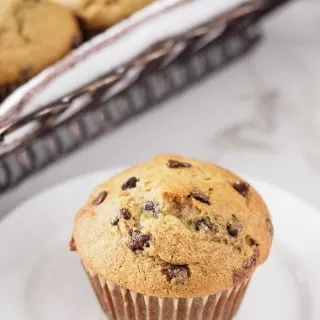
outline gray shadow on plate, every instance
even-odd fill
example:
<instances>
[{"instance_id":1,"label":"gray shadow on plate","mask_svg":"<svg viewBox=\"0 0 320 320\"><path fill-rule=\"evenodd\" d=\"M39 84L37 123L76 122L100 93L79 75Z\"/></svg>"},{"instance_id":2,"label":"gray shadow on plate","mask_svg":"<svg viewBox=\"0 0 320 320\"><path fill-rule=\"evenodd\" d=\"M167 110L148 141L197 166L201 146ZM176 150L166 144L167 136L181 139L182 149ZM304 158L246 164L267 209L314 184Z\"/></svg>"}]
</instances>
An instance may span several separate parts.
<instances>
[{"instance_id":1,"label":"gray shadow on plate","mask_svg":"<svg viewBox=\"0 0 320 320\"><path fill-rule=\"evenodd\" d=\"M308 281L306 278L301 276L303 274L307 274L307 272L301 272L304 268L295 255L286 248L286 249L281 245L278 244L277 249L280 253L289 262L288 266L288 270L291 275L295 280L296 286L296 290L299 291L301 297L303 298L301 302L302 306L299 310L300 310L299 319L303 320L307 320L312 318L312 304L310 298L312 295L309 288Z\"/></svg>"},{"instance_id":2,"label":"gray shadow on plate","mask_svg":"<svg viewBox=\"0 0 320 320\"><path fill-rule=\"evenodd\" d=\"M35 263L28 277L26 286L25 299L25 311L29 320L68 320L72 319L83 320L91 319L102 320L106 319L99 306L81 265L79 259L75 253L69 252L67 244L60 242L58 245L44 253Z\"/></svg>"}]
</instances>

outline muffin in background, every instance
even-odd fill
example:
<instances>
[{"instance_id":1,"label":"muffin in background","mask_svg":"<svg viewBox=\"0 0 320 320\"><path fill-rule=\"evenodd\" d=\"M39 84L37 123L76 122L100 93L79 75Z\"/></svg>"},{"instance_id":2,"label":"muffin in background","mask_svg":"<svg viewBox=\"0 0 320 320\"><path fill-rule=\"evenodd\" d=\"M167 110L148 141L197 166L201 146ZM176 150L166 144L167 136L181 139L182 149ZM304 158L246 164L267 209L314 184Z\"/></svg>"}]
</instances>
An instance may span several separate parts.
<instances>
[{"instance_id":1,"label":"muffin in background","mask_svg":"<svg viewBox=\"0 0 320 320\"><path fill-rule=\"evenodd\" d=\"M144 164L137 165L113 177L95 188L86 203L75 218L72 239L70 245L71 250L77 252L103 310L112 320L133 319L164 320L171 319L232 320L238 310L249 282L254 272L268 257L273 237L273 229L268 209L260 196L250 185L234 174L216 165L174 155L162 154Z\"/></svg>"},{"instance_id":2,"label":"muffin in background","mask_svg":"<svg viewBox=\"0 0 320 320\"><path fill-rule=\"evenodd\" d=\"M59 3L73 11L84 23L85 27L90 30L103 30L111 26L128 17L154 1L154 0L83 0L49 0Z\"/></svg>"},{"instance_id":3,"label":"muffin in background","mask_svg":"<svg viewBox=\"0 0 320 320\"><path fill-rule=\"evenodd\" d=\"M64 56L80 43L81 37L78 25L76 19L67 9L60 5L56 4L33 0L2 0L0 8L0 102L16 88L38 73Z\"/></svg>"}]
</instances>

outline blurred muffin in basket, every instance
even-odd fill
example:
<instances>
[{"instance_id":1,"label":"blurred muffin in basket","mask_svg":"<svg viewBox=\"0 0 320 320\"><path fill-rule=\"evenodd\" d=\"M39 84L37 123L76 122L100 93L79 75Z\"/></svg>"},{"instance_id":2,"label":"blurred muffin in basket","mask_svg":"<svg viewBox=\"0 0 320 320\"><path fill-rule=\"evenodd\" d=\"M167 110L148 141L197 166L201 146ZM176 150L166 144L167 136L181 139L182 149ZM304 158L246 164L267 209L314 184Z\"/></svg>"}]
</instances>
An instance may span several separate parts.
<instances>
[{"instance_id":1,"label":"blurred muffin in basket","mask_svg":"<svg viewBox=\"0 0 320 320\"><path fill-rule=\"evenodd\" d=\"M70 51L80 42L81 38L79 28L76 19L67 9L60 5L42 1L30 0L1 0L0 11L0 102L17 87L65 55Z\"/></svg>"},{"instance_id":2,"label":"blurred muffin in basket","mask_svg":"<svg viewBox=\"0 0 320 320\"><path fill-rule=\"evenodd\" d=\"M102 30L113 25L153 2L155 0L86 0L51 0L59 3L65 6L75 12L78 17L84 22L85 28L93 30Z\"/></svg>"},{"instance_id":3,"label":"blurred muffin in basket","mask_svg":"<svg viewBox=\"0 0 320 320\"><path fill-rule=\"evenodd\" d=\"M86 203L76 216L70 248L78 254L100 303L106 314L113 320L159 320L179 319L192 320L231 320L237 312L249 282L256 269L267 259L272 242L273 230L270 216L267 207L257 192L245 181L231 172L212 164L178 156L164 154L156 157L147 163L135 166L113 177L95 188Z\"/></svg>"}]
</instances>

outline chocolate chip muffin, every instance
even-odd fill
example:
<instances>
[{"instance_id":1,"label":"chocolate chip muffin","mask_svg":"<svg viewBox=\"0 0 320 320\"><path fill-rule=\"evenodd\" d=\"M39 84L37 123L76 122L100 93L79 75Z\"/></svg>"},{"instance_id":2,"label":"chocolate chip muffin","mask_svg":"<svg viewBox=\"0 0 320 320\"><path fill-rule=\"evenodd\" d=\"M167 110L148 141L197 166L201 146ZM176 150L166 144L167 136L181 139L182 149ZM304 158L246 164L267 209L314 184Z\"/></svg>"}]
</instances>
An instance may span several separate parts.
<instances>
[{"instance_id":1,"label":"chocolate chip muffin","mask_svg":"<svg viewBox=\"0 0 320 320\"><path fill-rule=\"evenodd\" d=\"M155 0L86 0L50 0L55 1L65 6L74 12L84 23L87 28L93 30L102 30L113 25L136 12L149 4Z\"/></svg>"},{"instance_id":2,"label":"chocolate chip muffin","mask_svg":"<svg viewBox=\"0 0 320 320\"><path fill-rule=\"evenodd\" d=\"M78 253L103 309L111 319L177 319L228 320L234 317L244 294L249 281L257 267L267 259L272 242L273 230L270 216L267 207L257 192L245 181L227 170L212 164L173 155L158 155L146 164L137 165L113 177L95 188L86 203L76 216L70 248Z\"/></svg>"},{"instance_id":3,"label":"chocolate chip muffin","mask_svg":"<svg viewBox=\"0 0 320 320\"><path fill-rule=\"evenodd\" d=\"M11 92L17 87L68 53L81 39L77 22L71 13L65 8L59 5L42 1L32 0L1 0L0 9L0 102Z\"/></svg>"}]
</instances>

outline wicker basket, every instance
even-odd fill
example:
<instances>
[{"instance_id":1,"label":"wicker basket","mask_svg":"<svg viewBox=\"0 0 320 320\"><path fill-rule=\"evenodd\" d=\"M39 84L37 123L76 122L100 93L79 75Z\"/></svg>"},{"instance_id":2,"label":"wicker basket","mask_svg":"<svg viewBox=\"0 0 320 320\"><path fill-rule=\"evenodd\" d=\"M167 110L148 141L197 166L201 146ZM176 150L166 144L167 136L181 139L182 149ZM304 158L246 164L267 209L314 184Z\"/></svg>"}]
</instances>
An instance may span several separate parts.
<instances>
[{"instance_id":1,"label":"wicker basket","mask_svg":"<svg viewBox=\"0 0 320 320\"><path fill-rule=\"evenodd\" d=\"M24 117L12 123L7 124L0 129L0 146L6 138L31 123L37 123L37 129L32 134L20 139L3 151L0 157L0 193L20 182L24 178L47 165L58 158L71 152L93 139L104 133L114 129L129 119L157 105L164 100L193 84L212 72L216 72L238 59L254 46L262 36L259 27L259 20L270 11L287 1L283 1L249 2L203 25L190 30L183 34L166 40L156 44L128 63L84 86L44 106L39 110ZM138 66L143 69L138 76L128 85L116 93L112 89L116 84L120 85L127 77L131 70ZM212 39L208 36L217 26L222 20L226 27L219 37ZM73 104L84 104L81 109L69 116L68 112Z\"/></svg>"}]
</instances>

